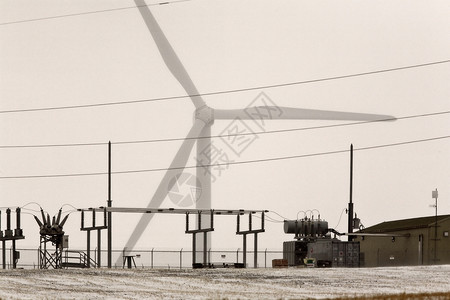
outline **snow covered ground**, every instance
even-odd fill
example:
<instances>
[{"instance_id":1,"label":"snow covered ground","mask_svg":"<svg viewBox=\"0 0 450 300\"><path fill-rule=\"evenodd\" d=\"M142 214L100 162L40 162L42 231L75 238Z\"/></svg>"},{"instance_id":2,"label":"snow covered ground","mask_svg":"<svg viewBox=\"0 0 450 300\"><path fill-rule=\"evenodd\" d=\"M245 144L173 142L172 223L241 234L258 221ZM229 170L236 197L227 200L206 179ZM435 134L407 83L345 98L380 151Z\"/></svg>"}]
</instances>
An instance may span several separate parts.
<instances>
[{"instance_id":1,"label":"snow covered ground","mask_svg":"<svg viewBox=\"0 0 450 300\"><path fill-rule=\"evenodd\" d=\"M158 269L91 269L49 270L0 270L0 299L225 299L278 299L293 298L297 299L351 297L387 294L447 292L450 298L450 265L436 266L345 269L342 268L322 269L291 268L287 269Z\"/></svg>"}]
</instances>

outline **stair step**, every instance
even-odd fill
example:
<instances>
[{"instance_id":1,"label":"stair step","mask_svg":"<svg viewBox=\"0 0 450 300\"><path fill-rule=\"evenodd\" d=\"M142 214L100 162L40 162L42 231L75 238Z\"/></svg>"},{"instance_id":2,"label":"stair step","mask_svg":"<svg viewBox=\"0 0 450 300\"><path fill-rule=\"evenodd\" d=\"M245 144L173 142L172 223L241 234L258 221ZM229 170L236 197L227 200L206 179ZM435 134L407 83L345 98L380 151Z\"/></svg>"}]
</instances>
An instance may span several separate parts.
<instances>
[{"instance_id":1,"label":"stair step","mask_svg":"<svg viewBox=\"0 0 450 300\"><path fill-rule=\"evenodd\" d=\"M60 265L64 268L86 268L86 265L82 263L75 263L65 262L67 263L63 263Z\"/></svg>"}]
</instances>

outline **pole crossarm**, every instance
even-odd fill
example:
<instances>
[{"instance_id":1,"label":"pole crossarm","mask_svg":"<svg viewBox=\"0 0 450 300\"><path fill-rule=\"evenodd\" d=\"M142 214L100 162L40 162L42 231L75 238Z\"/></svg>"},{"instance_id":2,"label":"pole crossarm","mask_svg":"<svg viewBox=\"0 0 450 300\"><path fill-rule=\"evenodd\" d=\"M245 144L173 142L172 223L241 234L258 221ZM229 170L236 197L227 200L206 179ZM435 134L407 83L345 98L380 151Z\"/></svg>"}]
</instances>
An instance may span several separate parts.
<instances>
[{"instance_id":1,"label":"pole crossarm","mask_svg":"<svg viewBox=\"0 0 450 300\"><path fill-rule=\"evenodd\" d=\"M265 229L260 229L256 230L252 230L242 231L236 232L237 235L254 234L252 233L261 233L265 232Z\"/></svg>"}]
</instances>

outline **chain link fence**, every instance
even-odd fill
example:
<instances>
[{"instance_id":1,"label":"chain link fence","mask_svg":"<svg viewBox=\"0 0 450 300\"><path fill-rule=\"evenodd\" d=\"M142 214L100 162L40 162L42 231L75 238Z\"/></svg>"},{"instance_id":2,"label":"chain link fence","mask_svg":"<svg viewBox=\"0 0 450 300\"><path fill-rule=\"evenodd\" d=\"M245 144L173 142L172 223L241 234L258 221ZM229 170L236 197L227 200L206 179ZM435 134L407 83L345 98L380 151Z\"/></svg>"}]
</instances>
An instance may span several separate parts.
<instances>
[{"instance_id":1,"label":"chain link fence","mask_svg":"<svg viewBox=\"0 0 450 300\"><path fill-rule=\"evenodd\" d=\"M127 268L130 262L132 268L160 268L177 269L192 268L193 254L191 249L184 249L164 250L154 248L146 250L137 250L126 254L129 260L124 259L123 250L112 250L112 268ZM244 257L243 250L239 248L234 250L217 250L211 249L207 251L207 263L215 266L215 267L232 266L236 263L244 263ZM17 248L18 255L17 268L30 269L35 269L39 268L39 249ZM272 260L283 258L283 252L280 250L269 250L265 249L257 252L257 268L268 268L272 267ZM100 254L96 249L90 251L89 255L90 259L90 267L97 267L106 268L108 255L106 250L102 250ZM64 249L62 256L62 261L67 262L72 258L72 262L80 257L88 257L86 250L74 249ZM12 248L6 248L6 254L5 267L12 270L13 252ZM254 251L247 251L246 260L246 267L251 268L255 267L254 262L255 262ZM79 255L69 255L77 252Z\"/></svg>"}]
</instances>

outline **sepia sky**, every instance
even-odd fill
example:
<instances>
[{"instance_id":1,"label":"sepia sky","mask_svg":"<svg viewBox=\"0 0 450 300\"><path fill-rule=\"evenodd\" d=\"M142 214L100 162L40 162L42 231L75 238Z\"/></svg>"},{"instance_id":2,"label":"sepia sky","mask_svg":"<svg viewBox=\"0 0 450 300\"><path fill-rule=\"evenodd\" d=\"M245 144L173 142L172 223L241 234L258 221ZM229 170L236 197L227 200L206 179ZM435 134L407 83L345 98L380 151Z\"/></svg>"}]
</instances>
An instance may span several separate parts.
<instances>
[{"instance_id":1,"label":"sepia sky","mask_svg":"<svg viewBox=\"0 0 450 300\"><path fill-rule=\"evenodd\" d=\"M254 132L261 132L244 151L233 152L223 139L212 138L214 145L233 162L264 161L231 165L221 171L213 170L212 207L219 209L267 209L269 217L278 221L304 215L298 211L312 210L339 231L347 231L345 208L349 199L349 146L354 144L354 184L353 199L356 213L366 227L385 221L433 215L431 190L439 189L439 214L450 214L450 33L450 5L448 1L367 1L271 1L265 0L229 1L204 0L172 1L167 4L147 3L198 90L211 108L237 109L260 103L262 97L279 106L391 115L398 121L355 124L344 121L272 120L261 127L249 121L245 124ZM194 106L165 64L133 1L40 1L2 0L0 4L0 203L3 218L5 207L25 206L24 213L32 213L40 206L54 216L62 205L64 211L107 205L107 142L112 141L112 168L114 172L148 170L112 175L113 207L146 207L165 172L154 170L167 168L192 125ZM190 237L184 233L184 217L177 215L157 215L136 248L190 248ZM235 218L224 217L216 221L213 248L241 248L241 238L235 235ZM140 216L116 214L114 220L114 248L122 248ZM267 231L259 239L261 248L280 249L283 241L293 238L283 233L283 223L267 221ZM85 234L80 232L80 214L73 212L64 226L72 247L85 247ZM24 214L22 222L26 239L17 246L38 247L38 228L31 215ZM212 127L212 136L223 135L231 121L217 120ZM167 197L162 207L178 207ZM186 165L195 166L194 152ZM174 141L154 141L162 139L179 139Z\"/></svg>"}]
</instances>

